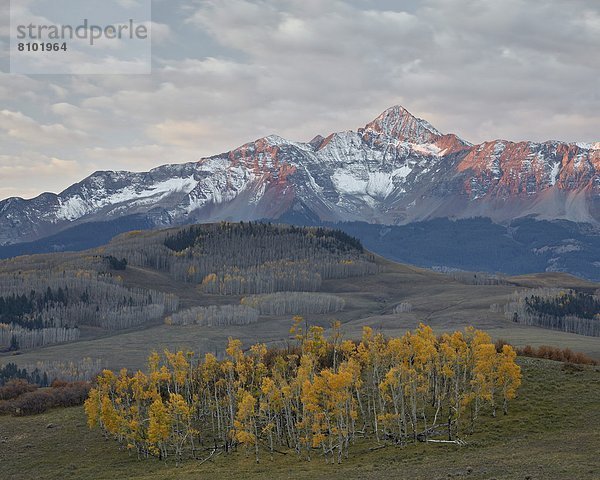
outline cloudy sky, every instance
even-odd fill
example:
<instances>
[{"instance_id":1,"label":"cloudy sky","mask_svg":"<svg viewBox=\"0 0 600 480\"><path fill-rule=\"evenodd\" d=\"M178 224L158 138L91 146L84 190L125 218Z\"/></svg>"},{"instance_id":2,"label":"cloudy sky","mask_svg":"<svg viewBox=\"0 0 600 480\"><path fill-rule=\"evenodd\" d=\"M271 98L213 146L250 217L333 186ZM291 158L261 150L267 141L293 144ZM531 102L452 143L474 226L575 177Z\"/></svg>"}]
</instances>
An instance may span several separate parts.
<instances>
[{"instance_id":1,"label":"cloudy sky","mask_svg":"<svg viewBox=\"0 0 600 480\"><path fill-rule=\"evenodd\" d=\"M399 103L443 132L453 132L474 143L490 139L533 140L600 141L600 8L598 0L182 0L153 0L153 73L149 75L19 75L0 73L0 198L15 196L32 197L44 191L58 192L96 170L146 170L161 164L194 161L204 156L222 152L272 132L293 140L307 141L316 135L360 127L388 107ZM0 33L6 35L6 26L0 26Z\"/></svg>"}]
</instances>

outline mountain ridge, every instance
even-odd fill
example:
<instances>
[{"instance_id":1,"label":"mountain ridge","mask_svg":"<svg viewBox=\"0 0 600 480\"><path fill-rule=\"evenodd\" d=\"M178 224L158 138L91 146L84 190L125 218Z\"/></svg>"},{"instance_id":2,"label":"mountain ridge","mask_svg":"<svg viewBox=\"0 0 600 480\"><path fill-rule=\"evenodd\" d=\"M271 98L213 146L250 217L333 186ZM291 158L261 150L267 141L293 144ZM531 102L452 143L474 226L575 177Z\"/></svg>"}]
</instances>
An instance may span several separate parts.
<instances>
[{"instance_id":1,"label":"mountain ridge","mask_svg":"<svg viewBox=\"0 0 600 480\"><path fill-rule=\"evenodd\" d=\"M6 245L36 240L83 222L108 220L129 215L144 215L156 226L225 220L277 219L286 213L302 211L328 222L351 221L397 225L439 217L464 218L483 216L502 222L529 215L544 219L562 219L600 224L600 142L589 144L548 141L542 143L496 140L474 145L451 133L445 134L398 105L387 109L362 128L319 136L308 142L293 142L276 135L263 137L227 152L186 163L162 165L147 172L98 171L58 194L45 193L30 200L13 197L0 202L0 244Z\"/></svg>"}]
</instances>

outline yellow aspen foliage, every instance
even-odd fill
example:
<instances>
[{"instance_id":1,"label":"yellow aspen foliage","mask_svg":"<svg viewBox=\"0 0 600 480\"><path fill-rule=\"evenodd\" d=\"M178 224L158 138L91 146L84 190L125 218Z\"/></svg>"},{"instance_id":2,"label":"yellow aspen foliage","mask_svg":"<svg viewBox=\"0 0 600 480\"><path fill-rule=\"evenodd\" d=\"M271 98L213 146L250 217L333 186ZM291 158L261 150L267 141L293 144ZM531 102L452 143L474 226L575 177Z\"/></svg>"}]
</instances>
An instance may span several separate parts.
<instances>
[{"instance_id":1,"label":"yellow aspen foliage","mask_svg":"<svg viewBox=\"0 0 600 480\"><path fill-rule=\"evenodd\" d=\"M170 418L182 422L186 422L189 420L191 413L191 407L187 403L182 395L174 393L171 393L168 402L167 406Z\"/></svg>"},{"instance_id":2,"label":"yellow aspen foliage","mask_svg":"<svg viewBox=\"0 0 600 480\"><path fill-rule=\"evenodd\" d=\"M110 400L108 396L104 396L101 401L100 417L103 425L107 432L116 435L120 432L121 420L113 404Z\"/></svg>"},{"instance_id":3,"label":"yellow aspen foliage","mask_svg":"<svg viewBox=\"0 0 600 480\"><path fill-rule=\"evenodd\" d=\"M97 426L100 419L102 401L100 393L96 388L92 388L89 393L88 397L84 403L84 409L87 416L87 421L89 428L93 428Z\"/></svg>"},{"instance_id":4,"label":"yellow aspen foliage","mask_svg":"<svg viewBox=\"0 0 600 480\"><path fill-rule=\"evenodd\" d=\"M256 458L258 463L258 448L257 427L255 415L256 399L250 392L240 389L238 392L238 408L236 417L234 423L234 439L247 449L252 446L255 446Z\"/></svg>"},{"instance_id":5,"label":"yellow aspen foliage","mask_svg":"<svg viewBox=\"0 0 600 480\"><path fill-rule=\"evenodd\" d=\"M303 337L302 323L304 322L304 318L298 315L293 317L292 321L292 325L290 329L290 334L295 335L297 340L302 341Z\"/></svg>"},{"instance_id":6,"label":"yellow aspen foliage","mask_svg":"<svg viewBox=\"0 0 600 480\"><path fill-rule=\"evenodd\" d=\"M240 340L234 339L230 337L228 341L228 345L225 351L226 351L227 355L236 362L240 360L243 355L242 347L242 343Z\"/></svg>"},{"instance_id":7,"label":"yellow aspen foliage","mask_svg":"<svg viewBox=\"0 0 600 480\"><path fill-rule=\"evenodd\" d=\"M508 414L508 401L514 399L518 389L521 384L521 369L517 363L516 365L516 353L512 346L508 345L503 345L498 364L497 381L498 387L502 394L503 400L503 406L504 414Z\"/></svg>"},{"instance_id":8,"label":"yellow aspen foliage","mask_svg":"<svg viewBox=\"0 0 600 480\"><path fill-rule=\"evenodd\" d=\"M163 443L169 438L171 425L171 419L168 413L168 411L161 398L160 397L155 399L149 408L148 436L149 448L150 452L156 455L160 453L163 448Z\"/></svg>"},{"instance_id":9,"label":"yellow aspen foliage","mask_svg":"<svg viewBox=\"0 0 600 480\"><path fill-rule=\"evenodd\" d=\"M171 369L172 381L176 394L183 387L188 376L190 366L187 360L187 355L181 351L173 353L165 349L164 354Z\"/></svg>"},{"instance_id":10,"label":"yellow aspen foliage","mask_svg":"<svg viewBox=\"0 0 600 480\"><path fill-rule=\"evenodd\" d=\"M341 324L333 323L330 338L321 327L308 325L304 318L295 316L292 330L298 345L269 350L265 344L252 345L245 353L241 341L229 338L223 361L211 353L198 358L191 352L154 352L149 356L147 373L103 370L84 405L90 428L98 426L129 449L136 449L139 456L175 457L177 463L187 456L196 456L198 449L221 449L227 452L238 447L254 451L257 463L262 449L272 453L288 448L307 460L317 454L332 464L348 457L357 434L375 441L399 444L434 439L459 442L460 437L471 433L480 415L494 415L500 400L505 414L522 381L514 349L506 344L499 353L486 333L473 329L436 336L430 327L422 324L415 330L393 339L364 326L361 342L342 339Z\"/></svg>"},{"instance_id":11,"label":"yellow aspen foliage","mask_svg":"<svg viewBox=\"0 0 600 480\"><path fill-rule=\"evenodd\" d=\"M206 275L203 280L201 285L204 286L214 283L216 283L217 279L217 275L215 273L211 273L211 274Z\"/></svg>"}]
</instances>

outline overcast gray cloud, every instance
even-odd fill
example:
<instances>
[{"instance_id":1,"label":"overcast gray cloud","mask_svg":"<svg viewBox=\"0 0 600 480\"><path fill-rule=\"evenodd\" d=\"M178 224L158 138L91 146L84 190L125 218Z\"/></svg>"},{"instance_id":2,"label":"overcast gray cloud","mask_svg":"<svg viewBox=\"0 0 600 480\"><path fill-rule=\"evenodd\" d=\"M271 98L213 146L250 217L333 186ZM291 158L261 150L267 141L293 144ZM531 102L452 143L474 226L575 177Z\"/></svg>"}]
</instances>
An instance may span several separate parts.
<instances>
[{"instance_id":1,"label":"overcast gray cloud","mask_svg":"<svg viewBox=\"0 0 600 480\"><path fill-rule=\"evenodd\" d=\"M153 4L153 21L160 25L153 42L153 75L47 76L0 75L0 198L12 195L32 196L43 191L58 191L97 169L144 170L163 163L193 161L274 132L292 140L308 140L315 135L356 128L368 122L385 108L399 103L445 132L453 132L475 143L490 139L600 141L600 90L597 83L600 70L600 8L596 0L425 0L421 1L313 0L204 0L176 1L156 0Z\"/></svg>"}]
</instances>

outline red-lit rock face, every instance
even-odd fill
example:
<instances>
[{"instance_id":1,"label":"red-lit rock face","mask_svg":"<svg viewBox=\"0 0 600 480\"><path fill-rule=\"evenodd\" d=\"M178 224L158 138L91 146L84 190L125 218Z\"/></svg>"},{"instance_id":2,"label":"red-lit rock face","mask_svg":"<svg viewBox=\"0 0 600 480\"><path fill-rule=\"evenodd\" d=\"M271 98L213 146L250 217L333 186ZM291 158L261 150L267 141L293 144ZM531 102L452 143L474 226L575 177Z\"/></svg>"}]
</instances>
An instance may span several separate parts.
<instances>
[{"instance_id":1,"label":"red-lit rock face","mask_svg":"<svg viewBox=\"0 0 600 480\"><path fill-rule=\"evenodd\" d=\"M438 131L427 122L417 118L410 114L407 110L400 106L395 106L385 111L373 121L367 124L364 129L366 133L373 132L381 135L385 137L420 144L433 144L444 135Z\"/></svg>"},{"instance_id":2,"label":"red-lit rock face","mask_svg":"<svg viewBox=\"0 0 600 480\"><path fill-rule=\"evenodd\" d=\"M254 142L249 143L229 152L228 156L232 166L242 166L251 169L256 173L265 172L278 167L278 161L279 147L268 142L266 138L262 138Z\"/></svg>"},{"instance_id":3,"label":"red-lit rock face","mask_svg":"<svg viewBox=\"0 0 600 480\"><path fill-rule=\"evenodd\" d=\"M505 197L537 194L551 187L567 190L598 189L598 163L599 152L571 144L556 142L547 142L540 144L528 142L515 143L500 140L473 146L457 166L457 172L466 174L465 191L472 197L478 198L484 195Z\"/></svg>"},{"instance_id":4,"label":"red-lit rock face","mask_svg":"<svg viewBox=\"0 0 600 480\"><path fill-rule=\"evenodd\" d=\"M437 139L434 143L437 147L439 147L443 155L448 155L464 151L469 150L469 146L465 144L466 143L454 134L446 134Z\"/></svg>"}]
</instances>

